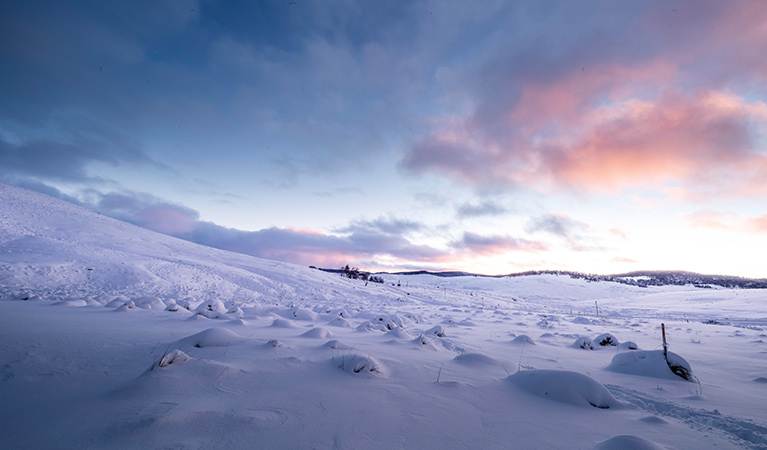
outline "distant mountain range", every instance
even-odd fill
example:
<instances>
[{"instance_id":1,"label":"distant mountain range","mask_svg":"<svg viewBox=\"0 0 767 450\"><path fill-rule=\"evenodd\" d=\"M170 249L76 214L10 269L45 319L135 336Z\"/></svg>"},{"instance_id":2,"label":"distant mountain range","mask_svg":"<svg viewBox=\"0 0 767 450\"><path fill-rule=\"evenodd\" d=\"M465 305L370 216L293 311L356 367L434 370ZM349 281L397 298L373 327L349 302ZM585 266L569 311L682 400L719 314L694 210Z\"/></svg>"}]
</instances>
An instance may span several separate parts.
<instances>
[{"instance_id":1,"label":"distant mountain range","mask_svg":"<svg viewBox=\"0 0 767 450\"><path fill-rule=\"evenodd\" d=\"M753 279L734 276L720 275L707 275L684 271L636 271L622 274L604 275L588 274L579 272L550 270L528 271L503 275L488 275L457 271L435 272L423 270L419 271L393 272L375 272L376 275L408 276L413 275L430 275L440 277L460 277L464 276L496 278L529 276L538 275L547 275L568 276L575 279L582 279L595 282L602 281L619 283L641 287L677 285L691 285L701 288L711 288L715 286L727 288L758 289L767 289L767 279ZM342 269L326 269L322 268L318 270L334 273L341 273Z\"/></svg>"}]
</instances>

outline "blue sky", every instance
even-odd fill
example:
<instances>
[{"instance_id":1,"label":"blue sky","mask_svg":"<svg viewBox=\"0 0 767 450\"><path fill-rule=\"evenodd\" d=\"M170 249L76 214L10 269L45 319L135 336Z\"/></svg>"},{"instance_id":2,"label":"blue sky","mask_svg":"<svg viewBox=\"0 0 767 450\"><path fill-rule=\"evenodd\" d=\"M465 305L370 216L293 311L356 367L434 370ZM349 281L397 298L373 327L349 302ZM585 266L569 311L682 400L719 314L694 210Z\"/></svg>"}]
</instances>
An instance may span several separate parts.
<instances>
[{"instance_id":1,"label":"blue sky","mask_svg":"<svg viewBox=\"0 0 767 450\"><path fill-rule=\"evenodd\" d=\"M42 191L163 233L256 256L327 267L351 264L370 269L463 270L496 274L539 269L565 269L609 274L641 269L677 269L767 278L759 253L767 248L766 78L767 6L763 2L683 1L672 2L454 1L375 2L297 1L5 2L0 15L0 96L0 180Z\"/></svg>"}]
</instances>

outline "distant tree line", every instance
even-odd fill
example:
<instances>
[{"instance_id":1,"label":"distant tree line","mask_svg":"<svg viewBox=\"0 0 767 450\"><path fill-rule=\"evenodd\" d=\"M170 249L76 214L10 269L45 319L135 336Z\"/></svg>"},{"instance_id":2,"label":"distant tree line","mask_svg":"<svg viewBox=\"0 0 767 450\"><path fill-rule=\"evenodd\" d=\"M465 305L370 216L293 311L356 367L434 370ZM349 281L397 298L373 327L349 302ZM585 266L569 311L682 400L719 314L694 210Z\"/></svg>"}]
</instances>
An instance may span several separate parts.
<instances>
[{"instance_id":1,"label":"distant tree line","mask_svg":"<svg viewBox=\"0 0 767 450\"><path fill-rule=\"evenodd\" d=\"M378 283L383 283L384 281L381 277L372 275L367 272L361 271L356 267L350 267L347 263L347 265L341 268L341 274L347 278L352 279L359 279L364 281L368 281Z\"/></svg>"},{"instance_id":2,"label":"distant tree line","mask_svg":"<svg viewBox=\"0 0 767 450\"><path fill-rule=\"evenodd\" d=\"M613 282L641 287L676 285L692 285L699 288L709 288L716 286L727 288L760 289L767 289L767 279L752 279L734 276L718 275L706 275L682 271L637 271L628 273L612 275L599 275L565 271L543 270L539 271L531 271L508 275L510 277L546 274L561 275L568 276L575 279L583 279L587 281L602 281Z\"/></svg>"},{"instance_id":3,"label":"distant tree line","mask_svg":"<svg viewBox=\"0 0 767 450\"><path fill-rule=\"evenodd\" d=\"M449 277L468 276L494 278L517 277L536 275L547 275L568 276L575 279L581 279L591 282L612 282L641 287L673 285L692 285L699 288L710 288L715 285L726 288L759 289L767 289L767 279L755 279L723 275L706 275L682 271L639 271L627 273L610 275L601 275L559 270L535 270L504 275L487 275L463 272L441 272L419 271L387 273L385 274L398 276L417 275L429 275L441 277ZM360 279L382 283L383 279L377 276L371 277L369 273L362 272L357 268L353 268L348 265L340 269L332 269L316 268L320 270L335 273L339 273L351 279Z\"/></svg>"}]
</instances>

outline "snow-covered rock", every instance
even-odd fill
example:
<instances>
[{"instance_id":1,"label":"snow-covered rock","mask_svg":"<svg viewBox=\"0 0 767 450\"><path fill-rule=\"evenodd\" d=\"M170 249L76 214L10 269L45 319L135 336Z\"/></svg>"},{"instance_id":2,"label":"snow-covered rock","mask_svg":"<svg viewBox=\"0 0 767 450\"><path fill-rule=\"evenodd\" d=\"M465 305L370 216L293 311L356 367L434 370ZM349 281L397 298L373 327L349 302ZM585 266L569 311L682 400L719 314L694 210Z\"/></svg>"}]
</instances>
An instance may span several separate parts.
<instances>
[{"instance_id":1,"label":"snow-covered rock","mask_svg":"<svg viewBox=\"0 0 767 450\"><path fill-rule=\"evenodd\" d=\"M554 401L580 406L587 406L604 409L620 407L621 403L600 383L586 375L572 371L554 370L524 370L508 377L509 381L515 386L531 394Z\"/></svg>"}]
</instances>

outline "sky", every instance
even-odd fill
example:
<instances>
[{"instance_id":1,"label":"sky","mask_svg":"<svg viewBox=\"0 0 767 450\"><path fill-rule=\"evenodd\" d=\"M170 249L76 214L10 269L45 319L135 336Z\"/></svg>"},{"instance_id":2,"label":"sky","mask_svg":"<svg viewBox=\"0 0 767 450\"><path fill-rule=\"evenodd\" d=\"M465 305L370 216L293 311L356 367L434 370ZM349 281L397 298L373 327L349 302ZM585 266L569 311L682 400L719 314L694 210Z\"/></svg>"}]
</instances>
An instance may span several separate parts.
<instances>
[{"instance_id":1,"label":"sky","mask_svg":"<svg viewBox=\"0 0 767 450\"><path fill-rule=\"evenodd\" d=\"M369 270L459 270L491 275L533 270L566 270L606 274L643 270L686 270L704 273L767 278L767 57L767 2L759 1L387 1L71 1L3 1L0 13L0 180L50 194L118 219L198 243L270 259L321 267L357 266Z\"/></svg>"}]
</instances>

